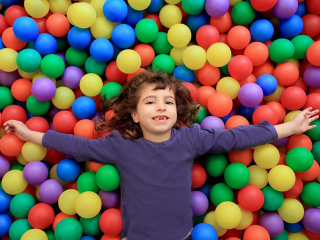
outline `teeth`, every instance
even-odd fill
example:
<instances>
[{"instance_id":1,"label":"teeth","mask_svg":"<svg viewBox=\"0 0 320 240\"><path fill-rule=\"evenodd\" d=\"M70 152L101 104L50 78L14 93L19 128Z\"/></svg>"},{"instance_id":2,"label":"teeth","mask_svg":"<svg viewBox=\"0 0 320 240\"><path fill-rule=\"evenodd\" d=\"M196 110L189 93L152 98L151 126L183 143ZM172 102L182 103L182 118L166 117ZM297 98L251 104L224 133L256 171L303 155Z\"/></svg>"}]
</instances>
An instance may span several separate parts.
<instances>
[{"instance_id":1,"label":"teeth","mask_svg":"<svg viewBox=\"0 0 320 240\"><path fill-rule=\"evenodd\" d=\"M168 118L164 117L159 117L161 118L157 117L153 119L156 120L166 120Z\"/></svg>"}]
</instances>

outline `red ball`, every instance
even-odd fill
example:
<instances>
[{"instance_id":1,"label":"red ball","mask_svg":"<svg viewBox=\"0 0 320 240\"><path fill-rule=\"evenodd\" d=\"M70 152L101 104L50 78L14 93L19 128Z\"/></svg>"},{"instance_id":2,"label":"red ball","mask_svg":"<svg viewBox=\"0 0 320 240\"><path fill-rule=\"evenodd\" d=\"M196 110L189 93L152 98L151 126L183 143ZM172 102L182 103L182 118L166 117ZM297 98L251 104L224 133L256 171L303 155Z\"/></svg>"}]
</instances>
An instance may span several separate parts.
<instances>
[{"instance_id":1,"label":"red ball","mask_svg":"<svg viewBox=\"0 0 320 240\"><path fill-rule=\"evenodd\" d=\"M8 8L7 9L5 13L5 18L8 24L12 27L14 22L17 18L25 16L25 17L29 17L29 15L26 11L24 7L17 5L13 5Z\"/></svg>"},{"instance_id":2,"label":"red ball","mask_svg":"<svg viewBox=\"0 0 320 240\"><path fill-rule=\"evenodd\" d=\"M149 66L151 64L155 57L155 52L153 48L148 44L143 43L141 44L137 44L139 45L135 46L133 50L137 52L140 55L141 59L141 66L144 67Z\"/></svg>"},{"instance_id":3,"label":"red ball","mask_svg":"<svg viewBox=\"0 0 320 240\"><path fill-rule=\"evenodd\" d=\"M23 192L24 193L28 193L33 196L36 201L37 201L36 192L36 187L33 185L28 184L26 188Z\"/></svg>"},{"instance_id":4,"label":"red ball","mask_svg":"<svg viewBox=\"0 0 320 240\"><path fill-rule=\"evenodd\" d=\"M19 155L21 152L22 146L23 146L25 142L15 135L13 134L5 134L0 140L0 150L4 155L12 157L15 156Z\"/></svg>"},{"instance_id":5,"label":"red ball","mask_svg":"<svg viewBox=\"0 0 320 240\"><path fill-rule=\"evenodd\" d=\"M224 15L218 18L215 18L211 17L210 20L210 25L216 27L219 32L220 33L224 33L228 31L232 26L232 21L231 14L228 12L227 11Z\"/></svg>"},{"instance_id":6,"label":"red ball","mask_svg":"<svg viewBox=\"0 0 320 240\"><path fill-rule=\"evenodd\" d=\"M285 108L289 110L297 110L301 108L305 105L307 98L306 94L302 89L298 87L293 86L287 88L282 92L280 101Z\"/></svg>"},{"instance_id":7,"label":"red ball","mask_svg":"<svg viewBox=\"0 0 320 240\"><path fill-rule=\"evenodd\" d=\"M46 23L46 27L48 31L52 36L57 37L61 37L66 36L70 29L70 24L68 18L64 15L60 13L54 13L48 17Z\"/></svg>"},{"instance_id":8,"label":"red ball","mask_svg":"<svg viewBox=\"0 0 320 240\"><path fill-rule=\"evenodd\" d=\"M28 220L30 225L34 228L40 229L44 229L48 227L53 223L55 215L53 208L48 204L43 203L39 203L37 204L31 208L28 214Z\"/></svg>"},{"instance_id":9,"label":"red ball","mask_svg":"<svg viewBox=\"0 0 320 240\"><path fill-rule=\"evenodd\" d=\"M65 110L63 111L61 111L56 114L53 119L53 125L56 130L56 131L67 134L72 134L75 126L77 122L77 119L72 112Z\"/></svg>"},{"instance_id":10,"label":"red ball","mask_svg":"<svg viewBox=\"0 0 320 240\"><path fill-rule=\"evenodd\" d=\"M45 160L53 166L57 164L62 160L65 159L65 154L55 150L47 148L47 152L45 158Z\"/></svg>"},{"instance_id":11,"label":"red ball","mask_svg":"<svg viewBox=\"0 0 320 240\"><path fill-rule=\"evenodd\" d=\"M318 15L312 14L307 14L302 17L303 23L303 29L301 33L301 35L306 35L310 37L315 37L318 33L319 35L320 29L320 18Z\"/></svg>"},{"instance_id":12,"label":"red ball","mask_svg":"<svg viewBox=\"0 0 320 240\"><path fill-rule=\"evenodd\" d=\"M301 77L299 77L297 81L291 85L288 86L296 86L301 88L302 90L306 92L308 88L308 87L304 82L303 78ZM309 93L310 95L310 90Z\"/></svg>"},{"instance_id":13,"label":"red ball","mask_svg":"<svg viewBox=\"0 0 320 240\"><path fill-rule=\"evenodd\" d=\"M320 14L320 2L317 0L307 0L306 3L307 8L310 13L316 14Z\"/></svg>"},{"instance_id":14,"label":"red ball","mask_svg":"<svg viewBox=\"0 0 320 240\"><path fill-rule=\"evenodd\" d=\"M198 96L198 92L195 86L192 84L188 82L183 82L182 84L186 87L187 87L190 93L191 97L194 101L197 101Z\"/></svg>"},{"instance_id":15,"label":"red ball","mask_svg":"<svg viewBox=\"0 0 320 240\"><path fill-rule=\"evenodd\" d=\"M56 215L53 221L52 226L54 232L55 230L55 229L58 223L62 220L68 218L72 218L78 220L76 216L74 215L69 215L62 212L60 212L60 213Z\"/></svg>"},{"instance_id":16,"label":"red ball","mask_svg":"<svg viewBox=\"0 0 320 240\"><path fill-rule=\"evenodd\" d=\"M232 237L236 237L241 238L242 236L243 231L242 230L232 229L228 229L226 233L222 236L220 237L225 240L228 238Z\"/></svg>"},{"instance_id":17,"label":"red ball","mask_svg":"<svg viewBox=\"0 0 320 240\"><path fill-rule=\"evenodd\" d=\"M5 32L3 31L9 27L8 23L7 23L5 18L1 13L0 16L0 37L2 37L2 33Z\"/></svg>"},{"instance_id":18,"label":"red ball","mask_svg":"<svg viewBox=\"0 0 320 240\"><path fill-rule=\"evenodd\" d=\"M265 105L271 107L276 111L278 116L278 120L277 124L278 124L282 123L286 115L286 110L281 103L277 102L269 102Z\"/></svg>"},{"instance_id":19,"label":"red ball","mask_svg":"<svg viewBox=\"0 0 320 240\"><path fill-rule=\"evenodd\" d=\"M212 95L208 100L208 109L210 113L214 116L219 117L223 117L227 115L231 112L233 105L232 98L231 100L230 96L225 93L221 92L220 92Z\"/></svg>"},{"instance_id":20,"label":"red ball","mask_svg":"<svg viewBox=\"0 0 320 240\"><path fill-rule=\"evenodd\" d=\"M159 32L163 29L163 25L162 25L158 14L148 14L143 18L147 18L153 20L158 26Z\"/></svg>"},{"instance_id":21,"label":"red ball","mask_svg":"<svg viewBox=\"0 0 320 240\"><path fill-rule=\"evenodd\" d=\"M201 104L207 111L208 109L208 100L212 95L216 93L216 91L213 87L207 86L202 86L200 87L199 87L197 91L198 91L198 95L197 102Z\"/></svg>"},{"instance_id":22,"label":"red ball","mask_svg":"<svg viewBox=\"0 0 320 240\"><path fill-rule=\"evenodd\" d=\"M246 56L242 55L238 55L238 56L233 57L230 61L228 65L228 69L231 76L237 80L240 81L245 79L248 77L249 77L253 70L253 65L250 59Z\"/></svg>"},{"instance_id":23,"label":"red ball","mask_svg":"<svg viewBox=\"0 0 320 240\"><path fill-rule=\"evenodd\" d=\"M258 211L263 206L264 202L264 196L262 192L258 187L252 185L248 185L241 189L240 189L238 194L237 199L240 205L243 209L251 212Z\"/></svg>"},{"instance_id":24,"label":"red ball","mask_svg":"<svg viewBox=\"0 0 320 240\"><path fill-rule=\"evenodd\" d=\"M48 33L47 26L46 28L46 23L47 19L43 18L34 18L32 17L33 20L37 23L39 30L39 34L44 33Z\"/></svg>"},{"instance_id":25,"label":"red ball","mask_svg":"<svg viewBox=\"0 0 320 240\"><path fill-rule=\"evenodd\" d=\"M119 237L121 236L113 236L103 235L100 240L121 240L123 239Z\"/></svg>"},{"instance_id":26,"label":"red ball","mask_svg":"<svg viewBox=\"0 0 320 240\"><path fill-rule=\"evenodd\" d=\"M15 120L20 121L24 123L25 123L27 119L27 115L25 111L21 106L17 105L10 105L4 109L2 113L2 121L5 122L9 121L10 120Z\"/></svg>"},{"instance_id":27,"label":"red ball","mask_svg":"<svg viewBox=\"0 0 320 240\"><path fill-rule=\"evenodd\" d=\"M250 32L246 27L242 26L236 26L232 28L231 28L227 36L228 45L232 48L239 50L243 49L248 46L249 42L250 44L251 36Z\"/></svg>"},{"instance_id":28,"label":"red ball","mask_svg":"<svg viewBox=\"0 0 320 240\"><path fill-rule=\"evenodd\" d=\"M260 12L265 12L272 9L275 5L277 2L277 0L262 0L264 1L258 0L251 0L251 4L254 9Z\"/></svg>"},{"instance_id":29,"label":"red ball","mask_svg":"<svg viewBox=\"0 0 320 240\"><path fill-rule=\"evenodd\" d=\"M143 68L139 68L135 73L129 74L127 76L127 81L130 81L131 78L138 74L142 72L147 72L147 70Z\"/></svg>"},{"instance_id":30,"label":"red ball","mask_svg":"<svg viewBox=\"0 0 320 240\"><path fill-rule=\"evenodd\" d=\"M266 105L265 105L258 107L254 112L252 116L253 123L256 124L257 124L265 120L269 121L272 125L276 125L278 122L278 115L276 110L270 106Z\"/></svg>"},{"instance_id":31,"label":"red ball","mask_svg":"<svg viewBox=\"0 0 320 240\"><path fill-rule=\"evenodd\" d=\"M197 71L197 76L198 80L202 85L207 86L212 86L216 84L220 79L221 73L220 75L220 71L218 67L215 67L208 63L206 63L202 68Z\"/></svg>"},{"instance_id":32,"label":"red ball","mask_svg":"<svg viewBox=\"0 0 320 240\"><path fill-rule=\"evenodd\" d=\"M196 40L199 46L203 47L201 48L207 49L213 44L218 42L220 37L219 32L217 28L211 25L205 25L201 27L200 27L197 32L196 35Z\"/></svg>"},{"instance_id":33,"label":"red ball","mask_svg":"<svg viewBox=\"0 0 320 240\"><path fill-rule=\"evenodd\" d=\"M0 127L2 127L3 123L2 118L2 114L0 112Z\"/></svg>"},{"instance_id":34,"label":"red ball","mask_svg":"<svg viewBox=\"0 0 320 240\"><path fill-rule=\"evenodd\" d=\"M312 107L312 110L320 109L320 93L311 93L311 94L309 93L306 98L306 102L303 107L303 109L305 109L309 107ZM320 115L320 113L316 114L319 115Z\"/></svg>"},{"instance_id":35,"label":"red ball","mask_svg":"<svg viewBox=\"0 0 320 240\"><path fill-rule=\"evenodd\" d=\"M297 176L296 177L295 183L292 188L287 191L283 192L282 192L284 197L287 198L294 198L298 197L301 193L303 189L303 183L301 179Z\"/></svg>"},{"instance_id":36,"label":"red ball","mask_svg":"<svg viewBox=\"0 0 320 240\"><path fill-rule=\"evenodd\" d=\"M207 175L205 170L201 165L197 164L193 164L191 179L192 179L192 184L191 188L194 189L199 188L204 185L205 182L207 178Z\"/></svg>"},{"instance_id":37,"label":"red ball","mask_svg":"<svg viewBox=\"0 0 320 240\"><path fill-rule=\"evenodd\" d=\"M18 50L20 50L25 47L26 44L27 43L20 40L14 35L13 29L14 28L10 27L3 32L2 37L3 44L8 48L11 48L17 51Z\"/></svg>"},{"instance_id":38,"label":"red ball","mask_svg":"<svg viewBox=\"0 0 320 240\"><path fill-rule=\"evenodd\" d=\"M123 223L120 210L113 208L111 208L103 212L100 218L99 223L100 228L103 233L109 236L115 236L119 235L122 229L123 225Z\"/></svg>"},{"instance_id":39,"label":"red ball","mask_svg":"<svg viewBox=\"0 0 320 240\"><path fill-rule=\"evenodd\" d=\"M311 181L317 178L320 172L320 170L318 162L315 159L312 166L309 170L308 170L304 172L298 172L294 173L297 174L295 175L301 178L301 180L306 181Z\"/></svg>"},{"instance_id":40,"label":"red ball","mask_svg":"<svg viewBox=\"0 0 320 240\"><path fill-rule=\"evenodd\" d=\"M40 132L46 133L49 129L49 123L42 117L37 116L30 118L26 123L26 125L30 130Z\"/></svg>"},{"instance_id":41,"label":"red ball","mask_svg":"<svg viewBox=\"0 0 320 240\"><path fill-rule=\"evenodd\" d=\"M258 225L254 225L250 226L244 231L243 240L258 240L256 239L263 240L270 240L270 236L267 230L264 228Z\"/></svg>"},{"instance_id":42,"label":"red ball","mask_svg":"<svg viewBox=\"0 0 320 240\"><path fill-rule=\"evenodd\" d=\"M299 147L303 147L309 150L310 152L312 149L312 142L310 138L307 135L303 134L295 134L290 137L286 145L288 151L289 151L294 148Z\"/></svg>"},{"instance_id":43,"label":"red ball","mask_svg":"<svg viewBox=\"0 0 320 240\"><path fill-rule=\"evenodd\" d=\"M314 233L310 231L305 228L303 228L303 231L306 236L310 239L315 240L320 240L320 233Z\"/></svg>"},{"instance_id":44,"label":"red ball","mask_svg":"<svg viewBox=\"0 0 320 240\"><path fill-rule=\"evenodd\" d=\"M106 68L105 73L106 77L109 81L116 82L120 84L126 81L127 79L127 74L121 72L117 66L116 61L112 61L114 62L109 63L107 67Z\"/></svg>"}]
</instances>

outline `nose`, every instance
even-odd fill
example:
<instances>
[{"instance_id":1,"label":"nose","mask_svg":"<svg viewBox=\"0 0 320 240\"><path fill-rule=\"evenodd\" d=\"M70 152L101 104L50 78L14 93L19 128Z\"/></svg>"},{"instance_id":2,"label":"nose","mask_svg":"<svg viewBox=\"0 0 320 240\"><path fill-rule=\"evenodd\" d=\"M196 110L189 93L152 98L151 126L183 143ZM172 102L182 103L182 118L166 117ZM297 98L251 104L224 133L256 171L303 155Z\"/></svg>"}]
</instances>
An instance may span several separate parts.
<instances>
[{"instance_id":1,"label":"nose","mask_svg":"<svg viewBox=\"0 0 320 240\"><path fill-rule=\"evenodd\" d=\"M161 102L158 102L157 107L158 111L165 111L165 104Z\"/></svg>"}]
</instances>

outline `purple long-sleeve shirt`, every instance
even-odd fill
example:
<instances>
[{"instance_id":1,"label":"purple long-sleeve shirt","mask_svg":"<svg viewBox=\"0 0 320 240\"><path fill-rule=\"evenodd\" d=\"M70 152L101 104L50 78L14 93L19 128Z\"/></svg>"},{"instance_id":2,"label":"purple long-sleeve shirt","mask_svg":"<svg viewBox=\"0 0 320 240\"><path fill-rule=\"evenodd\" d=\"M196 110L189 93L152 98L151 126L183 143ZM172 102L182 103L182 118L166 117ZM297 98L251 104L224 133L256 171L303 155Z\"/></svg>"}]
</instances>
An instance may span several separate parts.
<instances>
[{"instance_id":1,"label":"purple long-sleeve shirt","mask_svg":"<svg viewBox=\"0 0 320 240\"><path fill-rule=\"evenodd\" d=\"M258 145L262 145L276 140L278 136L274 126L266 120L256 125L236 127L230 130L220 129L201 129L199 124L194 124L191 128L183 127L178 130L173 129L169 140L159 143L152 142L143 138L131 140L126 139L116 130L102 139L88 139L68 134L64 134L49 130L44 136L42 142L44 147L57 150L74 156L77 161L91 160L114 165L118 168L121 179L120 185L121 189L121 211L123 222L123 228L120 237L125 237L129 240L179 240L185 237L193 227L191 191L191 176L194 159L206 153L222 153L237 150L244 150Z\"/></svg>"}]
</instances>

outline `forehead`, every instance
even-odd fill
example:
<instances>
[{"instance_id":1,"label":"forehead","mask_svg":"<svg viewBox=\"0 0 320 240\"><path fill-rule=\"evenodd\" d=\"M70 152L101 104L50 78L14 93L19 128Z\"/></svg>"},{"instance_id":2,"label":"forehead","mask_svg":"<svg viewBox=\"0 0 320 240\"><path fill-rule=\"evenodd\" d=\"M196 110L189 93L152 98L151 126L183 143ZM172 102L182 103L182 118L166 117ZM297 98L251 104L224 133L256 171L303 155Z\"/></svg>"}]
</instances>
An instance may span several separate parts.
<instances>
[{"instance_id":1,"label":"forehead","mask_svg":"<svg viewBox=\"0 0 320 240\"><path fill-rule=\"evenodd\" d=\"M143 87L142 88L140 92L140 99L142 99L147 96L150 95L172 95L170 96L174 97L174 93L172 89L170 90L168 86L166 89L162 89L152 90L157 86L154 84L149 84Z\"/></svg>"}]
</instances>

